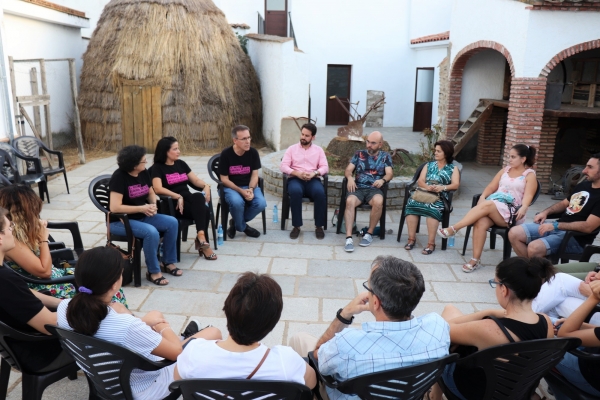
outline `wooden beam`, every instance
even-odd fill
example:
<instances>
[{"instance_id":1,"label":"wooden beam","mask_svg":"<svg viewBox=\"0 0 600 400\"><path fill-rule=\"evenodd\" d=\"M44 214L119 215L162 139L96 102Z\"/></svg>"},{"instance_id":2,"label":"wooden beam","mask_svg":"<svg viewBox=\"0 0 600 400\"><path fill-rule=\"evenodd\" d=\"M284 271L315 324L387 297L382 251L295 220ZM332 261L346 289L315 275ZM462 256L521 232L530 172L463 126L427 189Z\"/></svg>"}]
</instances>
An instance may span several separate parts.
<instances>
[{"instance_id":1,"label":"wooden beam","mask_svg":"<svg viewBox=\"0 0 600 400\"><path fill-rule=\"evenodd\" d=\"M53 151L52 134L51 125L50 104L46 104L48 105L44 105L45 123L47 142L49 148ZM48 95L45 62L44 58L39 60L40 66L42 92L43 95Z\"/></svg>"},{"instance_id":2,"label":"wooden beam","mask_svg":"<svg viewBox=\"0 0 600 400\"><path fill-rule=\"evenodd\" d=\"M73 117L75 133L76 143L77 143L79 160L80 164L86 164L85 155L83 145L81 126L80 115L77 102L78 93L77 90L76 71L74 59L68 59L71 91L73 102Z\"/></svg>"},{"instance_id":3,"label":"wooden beam","mask_svg":"<svg viewBox=\"0 0 600 400\"><path fill-rule=\"evenodd\" d=\"M588 102L587 107L592 108L594 107L595 97L597 88L597 84L595 83L594 83L590 85Z\"/></svg>"},{"instance_id":4,"label":"wooden beam","mask_svg":"<svg viewBox=\"0 0 600 400\"><path fill-rule=\"evenodd\" d=\"M50 95L41 95L37 95L21 96L17 96L17 102L21 103L25 102L42 101L49 101L50 99Z\"/></svg>"},{"instance_id":5,"label":"wooden beam","mask_svg":"<svg viewBox=\"0 0 600 400\"><path fill-rule=\"evenodd\" d=\"M155 144L163 137L162 130L162 103L161 86L153 86L152 89L152 121L153 129L152 127L153 135L153 143Z\"/></svg>"},{"instance_id":6,"label":"wooden beam","mask_svg":"<svg viewBox=\"0 0 600 400\"><path fill-rule=\"evenodd\" d=\"M35 67L30 69L30 77L31 91L33 97L39 95L39 88L37 76L37 70ZM34 124L36 129L38 133L42 131L41 120L41 114L39 105L35 104L37 105L33 105L33 114Z\"/></svg>"}]
</instances>

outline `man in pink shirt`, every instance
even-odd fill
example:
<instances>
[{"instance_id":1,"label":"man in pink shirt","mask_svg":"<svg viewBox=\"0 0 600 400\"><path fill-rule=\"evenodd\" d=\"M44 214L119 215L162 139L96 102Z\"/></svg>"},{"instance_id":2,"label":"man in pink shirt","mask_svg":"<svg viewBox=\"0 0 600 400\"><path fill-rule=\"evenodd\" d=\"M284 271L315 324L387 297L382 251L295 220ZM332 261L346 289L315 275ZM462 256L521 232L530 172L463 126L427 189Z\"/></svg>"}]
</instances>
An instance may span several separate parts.
<instances>
[{"instance_id":1,"label":"man in pink shirt","mask_svg":"<svg viewBox=\"0 0 600 400\"><path fill-rule=\"evenodd\" d=\"M286 151L281 163L280 168L283 173L290 175L288 182L288 191L290 198L290 204L293 228L290 234L290 239L297 239L302 225L302 198L307 197L312 199L314 203L314 215L317 239L324 239L324 227L327 214L327 207L324 188L319 177L328 173L328 163L324 152L322 148L313 143L317 130L316 126L311 123L302 125L300 142L289 147Z\"/></svg>"}]
</instances>

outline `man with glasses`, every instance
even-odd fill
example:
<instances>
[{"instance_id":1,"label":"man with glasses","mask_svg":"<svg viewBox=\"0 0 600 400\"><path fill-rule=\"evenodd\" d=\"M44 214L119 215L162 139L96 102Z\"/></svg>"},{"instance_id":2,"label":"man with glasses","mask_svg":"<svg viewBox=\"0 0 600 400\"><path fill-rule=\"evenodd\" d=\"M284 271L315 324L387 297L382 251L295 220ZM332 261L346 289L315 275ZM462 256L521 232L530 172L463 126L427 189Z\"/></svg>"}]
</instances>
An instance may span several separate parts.
<instances>
[{"instance_id":1,"label":"man with glasses","mask_svg":"<svg viewBox=\"0 0 600 400\"><path fill-rule=\"evenodd\" d=\"M369 280L362 284L366 291L360 294L343 308L339 309L332 323L320 339L299 332L290 339L289 345L303 356L313 350L320 372L324 375L330 375L339 381L370 373L409 366L434 360L446 356L450 345L449 325L438 313L430 313L420 317L414 317L412 313L418 304L425 290L424 278L418 268L412 263L390 256L379 256L373 262ZM361 329L350 328L355 316L367 310L375 317L375 322L364 322ZM333 400L355 398L327 387L328 397Z\"/></svg>"},{"instance_id":2,"label":"man with glasses","mask_svg":"<svg viewBox=\"0 0 600 400\"><path fill-rule=\"evenodd\" d=\"M246 224L266 208L266 202L260 188L258 186L258 171L261 167L260 157L256 149L251 148L251 139L249 127L239 124L232 129L233 146L227 148L222 151L219 161L219 174L224 187L225 200L229 206L231 217L227 231L228 238L234 239L237 231L244 232L247 236L256 238L260 236L260 232Z\"/></svg>"},{"instance_id":3,"label":"man with glasses","mask_svg":"<svg viewBox=\"0 0 600 400\"><path fill-rule=\"evenodd\" d=\"M380 132L374 131L368 137L366 143L367 150L357 151L344 172L348 182L347 186L348 194L346 200L345 220L346 228L346 240L344 248L346 252L353 252L354 248L352 236L352 232L356 207L363 203L367 203L372 206L368 230L359 245L365 247L372 243L374 230L380 219L383 208L383 193L381 188L393 178L392 159L389 153L380 150L383 144L383 137ZM355 171L355 177L352 176Z\"/></svg>"}]
</instances>

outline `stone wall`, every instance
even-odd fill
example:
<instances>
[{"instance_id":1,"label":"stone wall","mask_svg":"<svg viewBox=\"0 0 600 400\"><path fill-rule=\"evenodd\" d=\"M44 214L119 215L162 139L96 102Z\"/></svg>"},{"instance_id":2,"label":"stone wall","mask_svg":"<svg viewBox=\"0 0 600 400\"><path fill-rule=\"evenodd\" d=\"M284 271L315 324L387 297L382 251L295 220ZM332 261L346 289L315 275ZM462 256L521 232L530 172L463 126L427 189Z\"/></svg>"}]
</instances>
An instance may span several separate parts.
<instances>
[{"instance_id":1,"label":"stone wall","mask_svg":"<svg viewBox=\"0 0 600 400\"><path fill-rule=\"evenodd\" d=\"M367 116L365 124L366 127L383 127L384 107L386 106L382 105L376 110L374 110ZM384 91L367 90L367 99L366 110L374 103L384 97Z\"/></svg>"},{"instance_id":2,"label":"stone wall","mask_svg":"<svg viewBox=\"0 0 600 400\"><path fill-rule=\"evenodd\" d=\"M449 57L446 57L439 65L439 91L438 114L438 119L437 124L438 124L445 128L446 120L445 120L448 108L449 94L450 87L449 74L449 68L450 66Z\"/></svg>"}]
</instances>

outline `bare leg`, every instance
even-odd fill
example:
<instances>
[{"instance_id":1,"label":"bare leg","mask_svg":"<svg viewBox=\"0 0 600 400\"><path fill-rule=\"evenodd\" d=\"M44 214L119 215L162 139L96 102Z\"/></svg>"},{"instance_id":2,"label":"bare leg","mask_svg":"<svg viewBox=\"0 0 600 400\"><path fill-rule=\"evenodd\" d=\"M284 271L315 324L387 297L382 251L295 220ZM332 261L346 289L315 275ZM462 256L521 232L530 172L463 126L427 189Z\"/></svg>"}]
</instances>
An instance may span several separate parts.
<instances>
[{"instance_id":1,"label":"bare leg","mask_svg":"<svg viewBox=\"0 0 600 400\"><path fill-rule=\"evenodd\" d=\"M528 257L528 252L527 237L524 228L520 226L516 226L510 229L508 233L508 237L512 247L516 254L520 257Z\"/></svg>"},{"instance_id":2,"label":"bare leg","mask_svg":"<svg viewBox=\"0 0 600 400\"><path fill-rule=\"evenodd\" d=\"M465 216L458 222L452 225L456 231L473 224L480 219L484 217L488 217L493 220L496 225L503 226L507 226L507 224L499 213L493 201L487 200L470 209Z\"/></svg>"},{"instance_id":3,"label":"bare leg","mask_svg":"<svg viewBox=\"0 0 600 400\"><path fill-rule=\"evenodd\" d=\"M542 257L546 256L547 252L547 250L545 244L539 239L531 241L527 247L527 256L525 256L529 258L536 257Z\"/></svg>"},{"instance_id":4,"label":"bare leg","mask_svg":"<svg viewBox=\"0 0 600 400\"><path fill-rule=\"evenodd\" d=\"M383 196L379 195L375 195L369 203L372 207L370 215L370 220L368 232L373 233L375 228L381 217L383 206Z\"/></svg>"},{"instance_id":5,"label":"bare leg","mask_svg":"<svg viewBox=\"0 0 600 400\"><path fill-rule=\"evenodd\" d=\"M419 217L415 215L407 215L406 218L406 222L408 230L408 240L415 239L416 235L417 226L419 219Z\"/></svg>"},{"instance_id":6,"label":"bare leg","mask_svg":"<svg viewBox=\"0 0 600 400\"><path fill-rule=\"evenodd\" d=\"M344 215L346 226L346 237L352 236L352 229L354 221L355 211L356 207L361 204L360 200L356 196L352 195L348 195L346 201L346 210Z\"/></svg>"},{"instance_id":7,"label":"bare leg","mask_svg":"<svg viewBox=\"0 0 600 400\"><path fill-rule=\"evenodd\" d=\"M428 233L428 244L435 244L436 233L439 226L439 221L433 218L432 218L427 217L426 220L427 227Z\"/></svg>"},{"instance_id":8,"label":"bare leg","mask_svg":"<svg viewBox=\"0 0 600 400\"><path fill-rule=\"evenodd\" d=\"M488 217L483 217L477 221L474 225L473 230L473 259L480 260L485 243L487 236L487 229L494 225L494 222Z\"/></svg>"}]
</instances>

